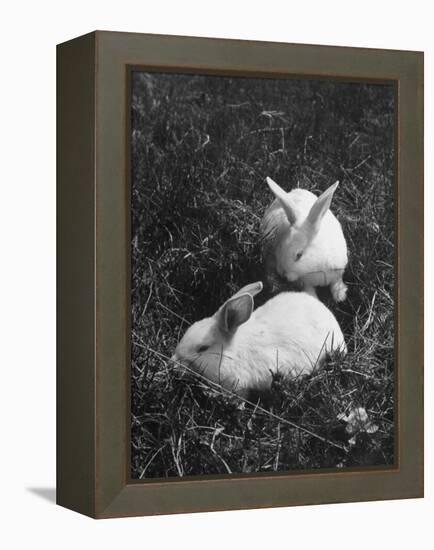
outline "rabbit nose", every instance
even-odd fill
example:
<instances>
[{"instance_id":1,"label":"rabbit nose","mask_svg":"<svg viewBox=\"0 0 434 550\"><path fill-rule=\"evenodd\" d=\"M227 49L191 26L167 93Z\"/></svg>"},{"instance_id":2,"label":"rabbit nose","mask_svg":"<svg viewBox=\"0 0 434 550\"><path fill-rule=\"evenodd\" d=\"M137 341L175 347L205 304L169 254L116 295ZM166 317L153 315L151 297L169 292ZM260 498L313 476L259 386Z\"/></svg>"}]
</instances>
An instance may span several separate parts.
<instances>
[{"instance_id":1,"label":"rabbit nose","mask_svg":"<svg viewBox=\"0 0 434 550\"><path fill-rule=\"evenodd\" d=\"M183 361L175 352L170 359L172 369L175 371L177 371L181 369L185 366L185 361Z\"/></svg>"},{"instance_id":2,"label":"rabbit nose","mask_svg":"<svg viewBox=\"0 0 434 550\"><path fill-rule=\"evenodd\" d=\"M287 272L285 275L288 281L293 282L294 282L298 279L299 275L297 273L291 272Z\"/></svg>"}]
</instances>

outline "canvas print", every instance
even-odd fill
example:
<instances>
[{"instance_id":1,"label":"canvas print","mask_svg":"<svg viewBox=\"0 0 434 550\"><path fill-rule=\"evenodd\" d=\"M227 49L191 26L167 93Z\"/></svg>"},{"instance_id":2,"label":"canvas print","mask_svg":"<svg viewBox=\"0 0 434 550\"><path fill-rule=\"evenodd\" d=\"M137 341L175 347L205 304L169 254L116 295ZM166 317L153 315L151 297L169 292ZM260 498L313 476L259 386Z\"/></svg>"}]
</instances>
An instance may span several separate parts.
<instances>
[{"instance_id":1,"label":"canvas print","mask_svg":"<svg viewBox=\"0 0 434 550\"><path fill-rule=\"evenodd\" d=\"M132 480L195 476L236 475L395 467L396 461L395 336L395 124L396 88L391 83L298 78L270 78L132 70L130 76L131 305L130 474Z\"/></svg>"}]
</instances>

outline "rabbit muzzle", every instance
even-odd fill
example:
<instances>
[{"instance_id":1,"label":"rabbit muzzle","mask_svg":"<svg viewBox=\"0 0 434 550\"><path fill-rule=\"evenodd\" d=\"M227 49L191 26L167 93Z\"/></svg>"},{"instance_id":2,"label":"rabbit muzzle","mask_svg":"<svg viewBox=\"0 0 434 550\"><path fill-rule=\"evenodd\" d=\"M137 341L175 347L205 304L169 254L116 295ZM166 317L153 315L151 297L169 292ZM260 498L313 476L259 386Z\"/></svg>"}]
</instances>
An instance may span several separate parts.
<instances>
[{"instance_id":1,"label":"rabbit muzzle","mask_svg":"<svg viewBox=\"0 0 434 550\"><path fill-rule=\"evenodd\" d=\"M174 367L183 365L182 364L179 357L175 352L171 357L170 360L171 363L174 363Z\"/></svg>"},{"instance_id":2,"label":"rabbit muzzle","mask_svg":"<svg viewBox=\"0 0 434 550\"><path fill-rule=\"evenodd\" d=\"M306 286L327 286L334 283L340 279L344 273L344 269L333 269L329 270L320 270L313 272L307 273L300 277L301 282Z\"/></svg>"},{"instance_id":3,"label":"rabbit muzzle","mask_svg":"<svg viewBox=\"0 0 434 550\"><path fill-rule=\"evenodd\" d=\"M301 278L299 273L288 271L290 272L285 273L285 278L290 282L294 282Z\"/></svg>"}]
</instances>

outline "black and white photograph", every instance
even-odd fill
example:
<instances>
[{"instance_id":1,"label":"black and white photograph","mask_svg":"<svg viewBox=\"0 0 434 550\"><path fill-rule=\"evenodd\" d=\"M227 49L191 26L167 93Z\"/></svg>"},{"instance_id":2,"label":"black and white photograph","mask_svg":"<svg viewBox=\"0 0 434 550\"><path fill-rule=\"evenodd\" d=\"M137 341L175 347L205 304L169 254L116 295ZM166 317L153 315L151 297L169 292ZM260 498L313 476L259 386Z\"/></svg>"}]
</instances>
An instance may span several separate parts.
<instances>
[{"instance_id":1,"label":"black and white photograph","mask_svg":"<svg viewBox=\"0 0 434 550\"><path fill-rule=\"evenodd\" d=\"M396 467L395 285L396 189L396 87L392 82L305 78L162 72L136 68L129 73L130 240L130 325L131 329L130 402L131 409L130 474L132 480L196 476L295 473L310 471Z\"/></svg>"},{"instance_id":2,"label":"black and white photograph","mask_svg":"<svg viewBox=\"0 0 434 550\"><path fill-rule=\"evenodd\" d=\"M2 413L2 548L64 550L145 546L156 550L272 550L284 547L344 550L411 550L413 546L433 547L434 477L434 338L430 337L434 321L434 219L434 154L434 35L429 2L343 4L340 0L293 2L279 0L198 4L195 0L75 2L71 4L23 1L3 5L2 168Z\"/></svg>"}]
</instances>

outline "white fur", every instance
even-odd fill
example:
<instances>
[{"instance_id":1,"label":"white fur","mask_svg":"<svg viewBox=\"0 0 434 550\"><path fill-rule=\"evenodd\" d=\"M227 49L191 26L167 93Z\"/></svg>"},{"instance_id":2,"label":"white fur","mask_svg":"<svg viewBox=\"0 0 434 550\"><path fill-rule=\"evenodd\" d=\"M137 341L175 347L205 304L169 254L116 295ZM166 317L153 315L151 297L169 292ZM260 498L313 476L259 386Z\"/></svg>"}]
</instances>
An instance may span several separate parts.
<instances>
[{"instance_id":1,"label":"white fur","mask_svg":"<svg viewBox=\"0 0 434 550\"><path fill-rule=\"evenodd\" d=\"M330 286L335 300L342 301L346 296L346 287L342 281L342 276L348 261L347 247L341 225L327 206L331 201L337 183L324 193L319 199L312 193L303 189L295 189L287 193L268 178L268 184L277 198L273 202L264 215L261 226L261 234L263 245L263 253L268 279L271 284L280 277L290 282L299 282L304 289L313 294L313 288L317 286ZM308 222L308 216L313 206L328 193L328 200L322 210L323 218L319 217L315 226ZM296 254L301 251L303 256L297 261ZM286 205L286 212L282 206Z\"/></svg>"},{"instance_id":2,"label":"white fur","mask_svg":"<svg viewBox=\"0 0 434 550\"><path fill-rule=\"evenodd\" d=\"M194 324L189 328L180 342L172 359L185 364L206 378L232 391L244 395L251 390L269 390L272 380L272 373L280 373L291 378L311 373L314 368L321 364L327 352L339 349L346 352L346 346L342 332L334 316L328 308L317 299L303 292L285 292L276 296L255 311L250 313L249 319L228 331L222 325L223 309L234 302L234 297L223 305L213 317L204 319ZM239 300L248 295L241 291L235 295ZM200 346L209 345L207 351L199 351ZM246 300L244 306L250 307Z\"/></svg>"}]
</instances>

